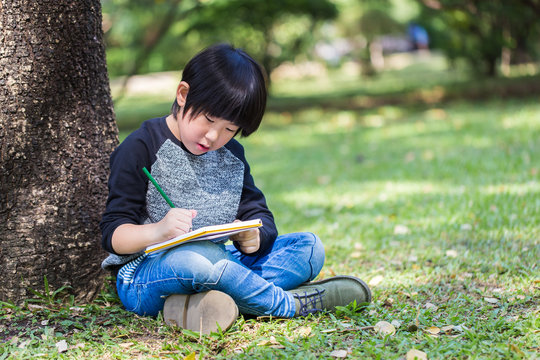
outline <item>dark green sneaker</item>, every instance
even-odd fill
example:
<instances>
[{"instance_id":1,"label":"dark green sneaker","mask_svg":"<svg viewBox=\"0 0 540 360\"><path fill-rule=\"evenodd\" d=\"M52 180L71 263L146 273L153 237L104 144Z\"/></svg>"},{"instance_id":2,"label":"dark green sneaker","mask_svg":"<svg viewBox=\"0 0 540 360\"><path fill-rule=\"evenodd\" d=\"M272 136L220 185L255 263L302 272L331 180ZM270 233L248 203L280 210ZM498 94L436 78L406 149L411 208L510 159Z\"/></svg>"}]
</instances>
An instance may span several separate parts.
<instances>
[{"instance_id":1,"label":"dark green sneaker","mask_svg":"<svg viewBox=\"0 0 540 360\"><path fill-rule=\"evenodd\" d=\"M367 284L360 279L352 276L336 276L331 278L313 282L308 282L295 289L288 291L295 298L296 308L295 316L305 316L309 314L324 311L334 311L337 306L346 306L356 300L356 305L371 303L371 292Z\"/></svg>"}]
</instances>

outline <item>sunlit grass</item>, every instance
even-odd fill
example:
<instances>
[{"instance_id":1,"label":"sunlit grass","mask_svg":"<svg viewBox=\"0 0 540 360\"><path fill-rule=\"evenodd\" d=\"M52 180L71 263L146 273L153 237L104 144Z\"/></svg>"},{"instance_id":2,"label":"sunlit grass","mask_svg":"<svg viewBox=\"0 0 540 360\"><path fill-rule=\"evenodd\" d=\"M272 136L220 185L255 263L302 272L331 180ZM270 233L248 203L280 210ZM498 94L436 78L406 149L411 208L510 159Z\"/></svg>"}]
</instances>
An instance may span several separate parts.
<instances>
[{"instance_id":1,"label":"sunlit grass","mask_svg":"<svg viewBox=\"0 0 540 360\"><path fill-rule=\"evenodd\" d=\"M199 358L299 358L303 359L330 358L333 350L347 350L347 358L403 359L411 348L425 352L429 359L507 359L536 358L539 347L539 328L540 190L540 105L538 95L514 99L497 98L472 101L465 99L442 103L387 103L367 108L339 106L359 96L394 95L407 87L407 91L464 81L461 73L450 73L443 63L434 63L430 69L421 64L403 71L388 72L373 80L361 80L339 72L325 78L277 82L273 84L274 95L260 131L247 138L241 138L257 185L264 191L280 232L313 231L324 241L327 257L320 279L343 273L358 276L371 284L375 301L360 313L347 308L338 313L291 320L240 318L228 333L202 336L165 327L161 319L141 318L122 310L114 293L105 293L96 304L87 305L81 314L55 304L44 304L43 309L31 311L3 306L0 314L17 328L0 347L0 358L62 357L67 358L182 358L195 352ZM116 105L122 139L145 119L166 114L170 106L168 99L127 97ZM396 335L384 336L371 328L381 320L396 323ZM70 350L59 356L54 345L65 338ZM330 95L338 101L336 106L318 103ZM442 331L434 335L427 332L432 326ZM0 331L10 330L2 321Z\"/></svg>"}]
</instances>

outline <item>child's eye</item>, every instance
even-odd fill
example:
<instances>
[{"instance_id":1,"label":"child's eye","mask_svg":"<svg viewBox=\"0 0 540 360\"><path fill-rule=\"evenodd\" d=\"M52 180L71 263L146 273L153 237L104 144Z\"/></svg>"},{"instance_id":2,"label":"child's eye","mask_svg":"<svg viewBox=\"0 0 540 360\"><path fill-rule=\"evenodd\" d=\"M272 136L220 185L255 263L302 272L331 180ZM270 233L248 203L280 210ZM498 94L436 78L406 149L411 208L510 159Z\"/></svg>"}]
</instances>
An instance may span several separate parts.
<instances>
[{"instance_id":1,"label":"child's eye","mask_svg":"<svg viewBox=\"0 0 540 360\"><path fill-rule=\"evenodd\" d=\"M227 128L225 129L230 132L236 133L239 129L235 129Z\"/></svg>"},{"instance_id":2,"label":"child's eye","mask_svg":"<svg viewBox=\"0 0 540 360\"><path fill-rule=\"evenodd\" d=\"M216 122L210 118L206 115L205 116L208 122L212 123Z\"/></svg>"}]
</instances>

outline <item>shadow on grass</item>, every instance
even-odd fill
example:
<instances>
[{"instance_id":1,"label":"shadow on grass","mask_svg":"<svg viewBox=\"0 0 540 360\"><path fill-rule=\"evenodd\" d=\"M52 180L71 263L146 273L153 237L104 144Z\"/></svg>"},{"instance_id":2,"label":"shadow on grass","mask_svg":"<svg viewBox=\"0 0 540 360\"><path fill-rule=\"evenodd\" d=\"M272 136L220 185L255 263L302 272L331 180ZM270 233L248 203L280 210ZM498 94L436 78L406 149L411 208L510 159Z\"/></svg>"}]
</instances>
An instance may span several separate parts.
<instances>
[{"instance_id":1,"label":"shadow on grass","mask_svg":"<svg viewBox=\"0 0 540 360\"><path fill-rule=\"evenodd\" d=\"M268 111L281 112L286 111L291 112L303 110L316 106L328 110L365 110L387 105L396 105L408 107L413 106L434 106L458 100L476 101L494 98L517 98L531 96L535 94L540 94L540 75L511 78L482 78L471 80L460 80L446 84L435 84L428 86L416 84L397 90L388 90L383 93L373 90L358 88L325 92L312 96L271 96L268 106ZM362 83L361 78L357 82Z\"/></svg>"}]
</instances>

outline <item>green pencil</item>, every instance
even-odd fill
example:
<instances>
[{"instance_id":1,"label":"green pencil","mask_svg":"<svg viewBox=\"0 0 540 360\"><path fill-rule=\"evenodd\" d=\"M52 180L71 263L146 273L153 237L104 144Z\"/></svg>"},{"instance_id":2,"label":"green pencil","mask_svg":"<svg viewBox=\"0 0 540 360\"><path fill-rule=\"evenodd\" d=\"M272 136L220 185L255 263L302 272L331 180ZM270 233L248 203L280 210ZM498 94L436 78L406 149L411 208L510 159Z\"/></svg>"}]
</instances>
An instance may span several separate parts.
<instances>
[{"instance_id":1,"label":"green pencil","mask_svg":"<svg viewBox=\"0 0 540 360\"><path fill-rule=\"evenodd\" d=\"M175 208L175 206L162 189L146 168L147 167L143 167L143 171L149 179L154 185L159 192L165 200L170 206L171 208Z\"/></svg>"}]
</instances>

